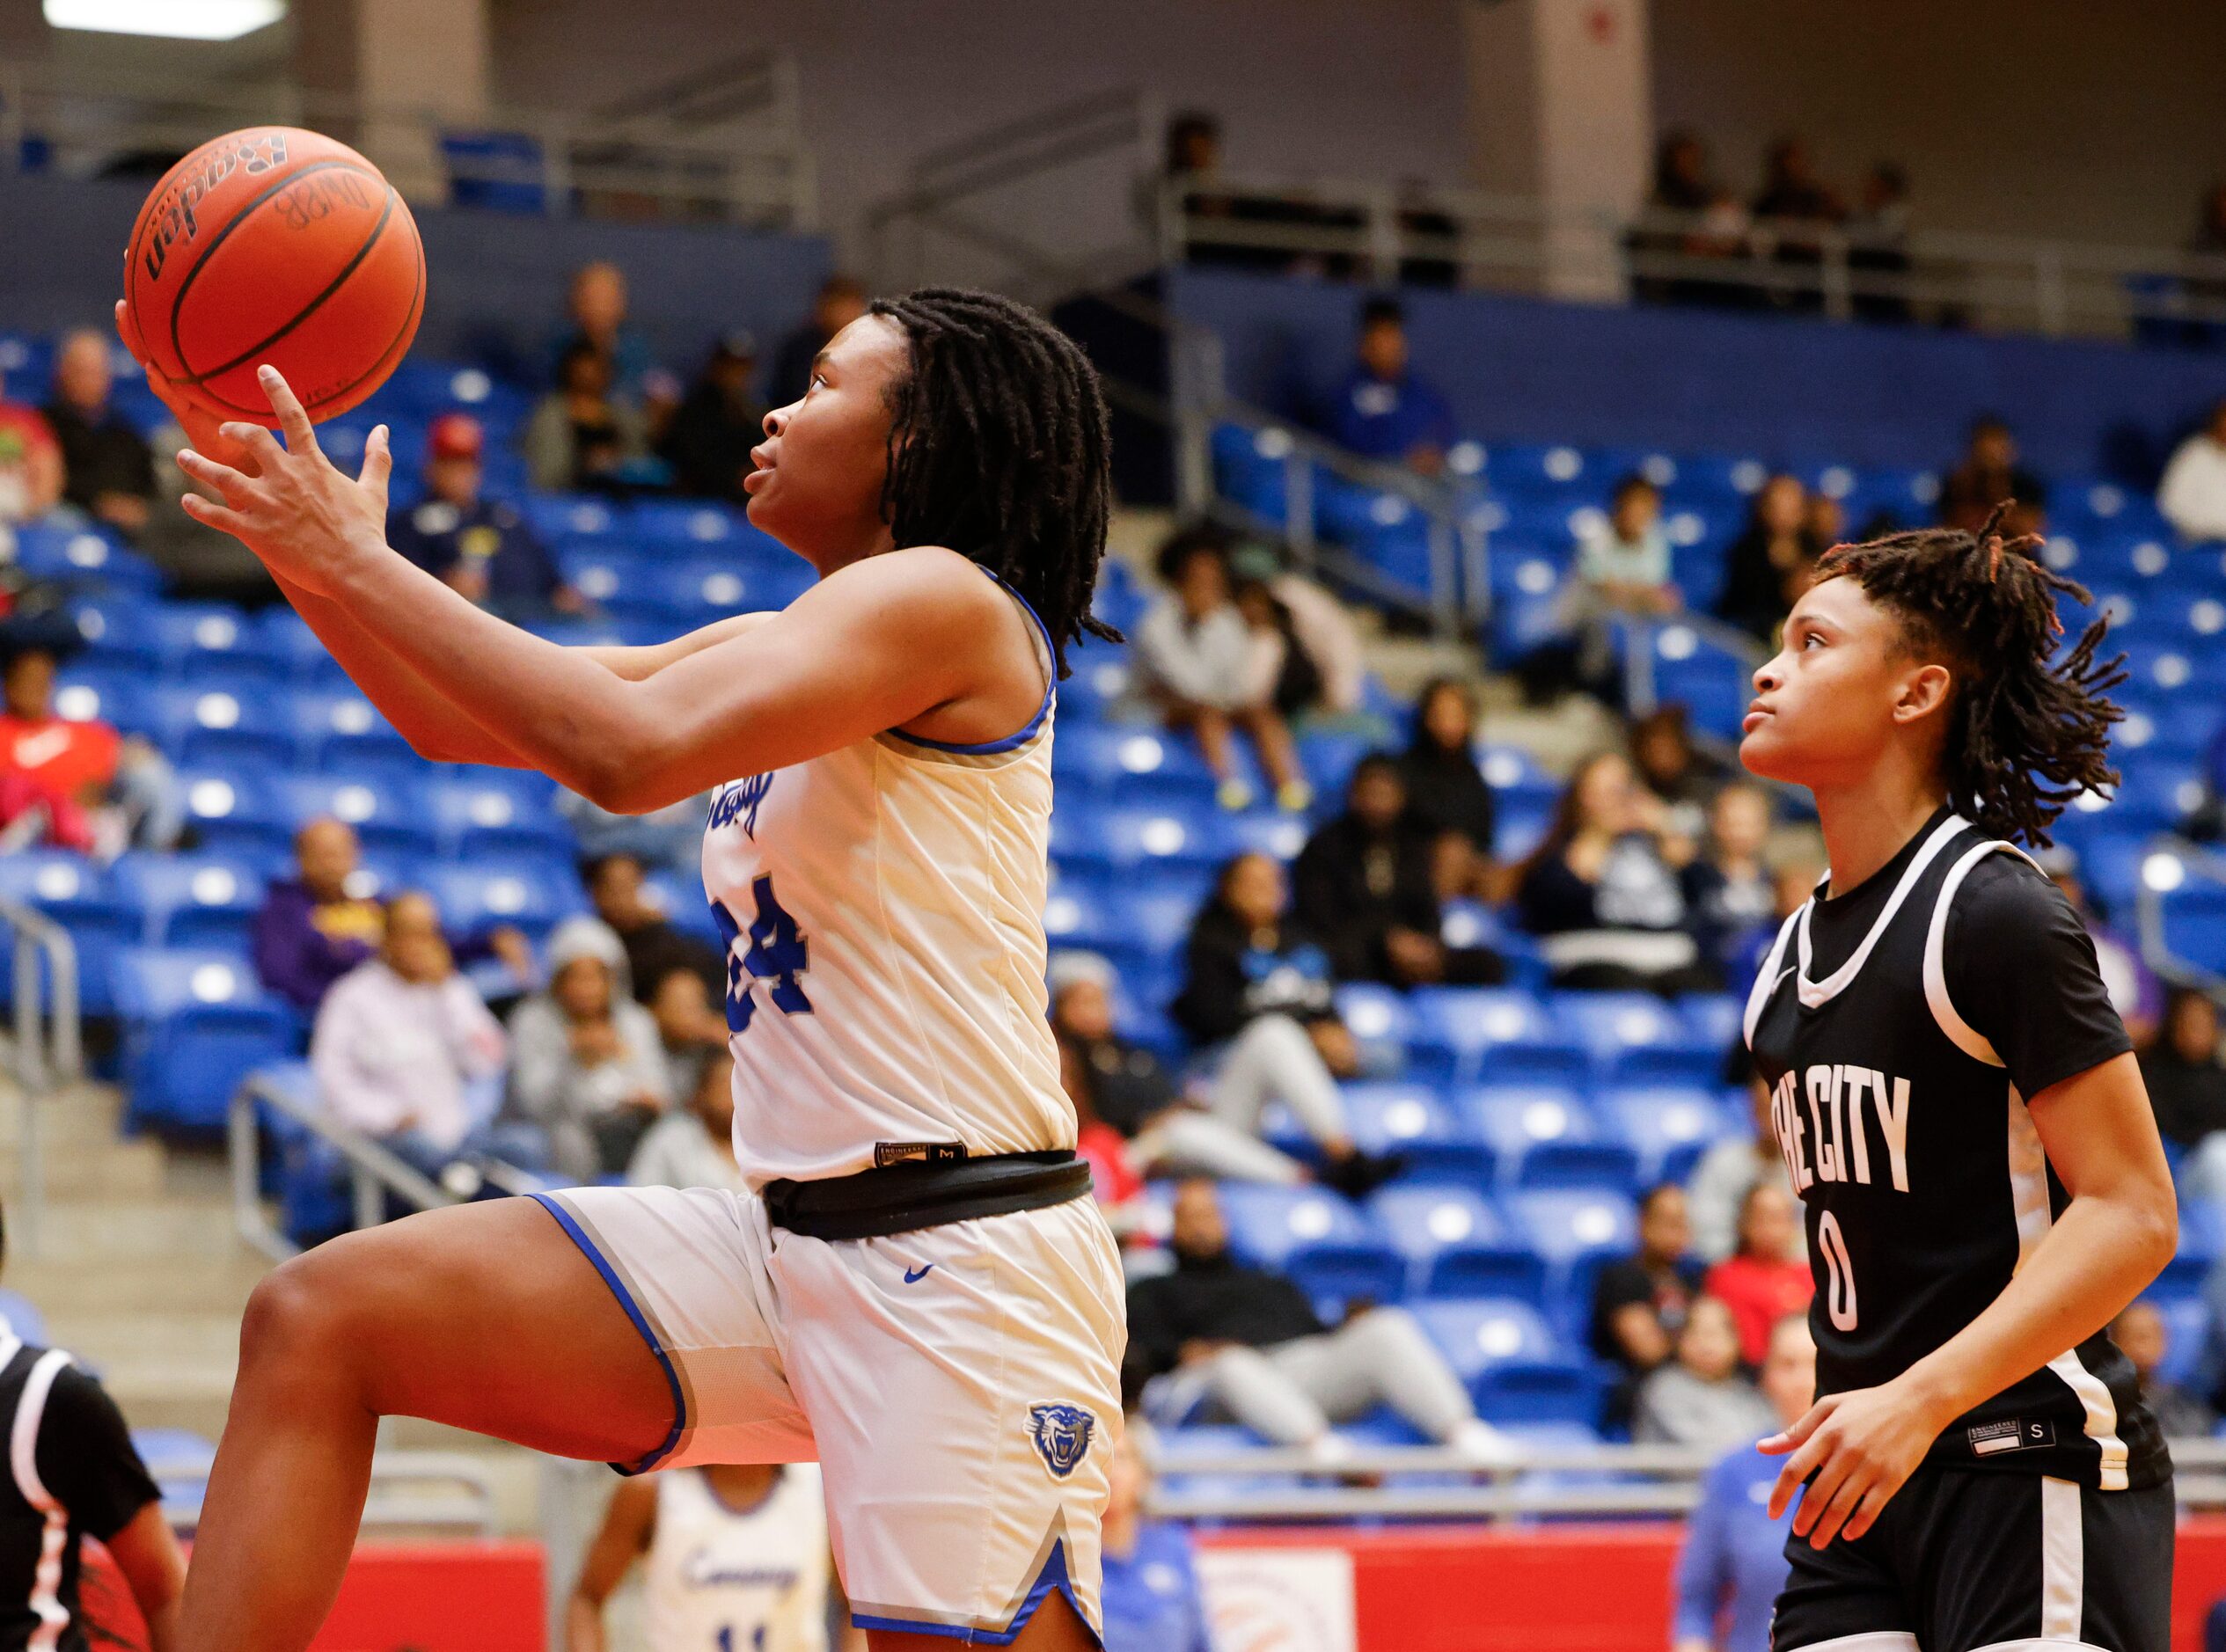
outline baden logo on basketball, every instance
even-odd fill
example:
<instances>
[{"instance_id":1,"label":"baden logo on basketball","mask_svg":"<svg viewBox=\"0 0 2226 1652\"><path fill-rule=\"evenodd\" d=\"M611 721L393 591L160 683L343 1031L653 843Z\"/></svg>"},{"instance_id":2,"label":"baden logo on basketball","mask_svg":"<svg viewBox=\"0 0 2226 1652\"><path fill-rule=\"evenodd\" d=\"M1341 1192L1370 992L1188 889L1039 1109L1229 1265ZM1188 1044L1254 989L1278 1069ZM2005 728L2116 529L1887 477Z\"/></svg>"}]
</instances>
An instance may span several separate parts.
<instances>
[{"instance_id":1,"label":"baden logo on basketball","mask_svg":"<svg viewBox=\"0 0 2226 1652\"><path fill-rule=\"evenodd\" d=\"M1029 1414L1032 1443L1051 1474L1060 1480L1068 1478L1087 1455L1095 1432L1095 1417L1088 1409L1060 1401L1031 1405Z\"/></svg>"}]
</instances>

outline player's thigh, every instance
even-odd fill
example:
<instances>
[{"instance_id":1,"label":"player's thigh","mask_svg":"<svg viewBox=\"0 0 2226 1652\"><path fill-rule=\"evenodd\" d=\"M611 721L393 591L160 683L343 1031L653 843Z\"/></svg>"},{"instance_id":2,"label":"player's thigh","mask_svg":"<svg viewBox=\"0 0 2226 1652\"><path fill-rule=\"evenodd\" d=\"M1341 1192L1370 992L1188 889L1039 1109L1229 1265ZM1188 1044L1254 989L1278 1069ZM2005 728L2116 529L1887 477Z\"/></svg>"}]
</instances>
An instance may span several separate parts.
<instances>
[{"instance_id":1,"label":"player's thigh","mask_svg":"<svg viewBox=\"0 0 2226 1652\"><path fill-rule=\"evenodd\" d=\"M1799 1648L1833 1647L1835 1652L1918 1652L1917 1616L1896 1570L1897 1536L1890 1528L1897 1506L1891 1502L1878 1522L1859 1540L1837 1539L1820 1552L1806 1539L1790 1533L1784 1550L1789 1572L1776 1604L1771 1630L1772 1652L1799 1652Z\"/></svg>"},{"instance_id":2,"label":"player's thigh","mask_svg":"<svg viewBox=\"0 0 2226 1652\"><path fill-rule=\"evenodd\" d=\"M428 1418L561 1455L627 1461L651 1451L672 1430L676 1398L663 1369L597 1268L547 1210L530 1198L511 1198L439 1209L338 1238L286 1262L258 1287L243 1332L243 1358L249 1365L310 1361L352 1382L374 1412Z\"/></svg>"}]
</instances>

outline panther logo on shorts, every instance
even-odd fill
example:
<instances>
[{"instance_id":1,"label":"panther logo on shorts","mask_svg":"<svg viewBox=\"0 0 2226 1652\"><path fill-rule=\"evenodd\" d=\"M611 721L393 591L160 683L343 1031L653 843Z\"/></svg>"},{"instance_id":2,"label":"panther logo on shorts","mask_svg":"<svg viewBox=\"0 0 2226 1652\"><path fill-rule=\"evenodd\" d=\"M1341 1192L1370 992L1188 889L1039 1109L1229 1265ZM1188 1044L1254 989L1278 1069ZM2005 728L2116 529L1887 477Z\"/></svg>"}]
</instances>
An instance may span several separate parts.
<instances>
[{"instance_id":1,"label":"panther logo on shorts","mask_svg":"<svg viewBox=\"0 0 2226 1652\"><path fill-rule=\"evenodd\" d=\"M1032 1443L1054 1479L1066 1479L1087 1456L1095 1427L1095 1414L1087 1409L1062 1402L1031 1405L1029 1411Z\"/></svg>"}]
</instances>

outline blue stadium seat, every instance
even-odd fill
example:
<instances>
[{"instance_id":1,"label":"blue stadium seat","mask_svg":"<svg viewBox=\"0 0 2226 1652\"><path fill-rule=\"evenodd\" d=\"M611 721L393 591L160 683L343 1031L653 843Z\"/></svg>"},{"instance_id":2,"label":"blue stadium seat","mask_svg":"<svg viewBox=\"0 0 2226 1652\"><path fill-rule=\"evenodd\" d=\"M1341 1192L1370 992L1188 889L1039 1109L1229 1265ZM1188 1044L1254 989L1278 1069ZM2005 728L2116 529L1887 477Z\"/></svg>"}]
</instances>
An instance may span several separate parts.
<instances>
[{"instance_id":1,"label":"blue stadium seat","mask_svg":"<svg viewBox=\"0 0 2226 1652\"><path fill-rule=\"evenodd\" d=\"M1636 1210L1630 1200L1609 1194L1559 1190L1532 1190L1513 1193L1502 1201L1512 1230L1526 1238L1545 1260L1552 1286L1551 1300L1573 1327L1588 1313L1593 1277L1606 1259L1629 1254L1636 1247Z\"/></svg>"},{"instance_id":2,"label":"blue stadium seat","mask_svg":"<svg viewBox=\"0 0 2226 1652\"><path fill-rule=\"evenodd\" d=\"M1406 1262L1344 1199L1322 1189L1234 1183L1222 1186L1220 1198L1234 1249L1256 1264L1287 1274L1315 1298L1368 1297L1380 1301L1397 1301L1404 1292Z\"/></svg>"},{"instance_id":3,"label":"blue stadium seat","mask_svg":"<svg viewBox=\"0 0 2226 1652\"><path fill-rule=\"evenodd\" d=\"M1597 1071L1606 1079L1629 1084L1653 1078L1708 1083L1722 1071L1725 1045L1708 1036L1659 998L1639 992L1570 992L1555 995L1552 1012L1558 1025L1589 1052Z\"/></svg>"},{"instance_id":4,"label":"blue stadium seat","mask_svg":"<svg viewBox=\"0 0 2226 1652\"><path fill-rule=\"evenodd\" d=\"M126 595L84 596L70 603L69 610L92 657L105 664L125 663L157 674L164 666L164 654L158 631L159 604L139 595Z\"/></svg>"},{"instance_id":5,"label":"blue stadium seat","mask_svg":"<svg viewBox=\"0 0 2226 1652\"><path fill-rule=\"evenodd\" d=\"M1738 739L1747 707L1754 697L1751 665L1740 655L1688 625L1673 623L1649 629L1655 698L1663 705L1684 705L1696 730L1729 740Z\"/></svg>"},{"instance_id":6,"label":"blue stadium seat","mask_svg":"<svg viewBox=\"0 0 2226 1652\"><path fill-rule=\"evenodd\" d=\"M1479 1380L1496 1366L1516 1361L1533 1363L1552 1360L1562 1355L1559 1341L1546 1319L1531 1304L1507 1298L1469 1298L1419 1302L1409 1310L1457 1375L1474 1393Z\"/></svg>"},{"instance_id":7,"label":"blue stadium seat","mask_svg":"<svg viewBox=\"0 0 2226 1652\"><path fill-rule=\"evenodd\" d=\"M569 824L554 811L546 781L523 771L482 771L444 772L425 788L431 822L443 854L465 858L516 853L567 856L575 852L575 838Z\"/></svg>"},{"instance_id":8,"label":"blue stadium seat","mask_svg":"<svg viewBox=\"0 0 2226 1652\"><path fill-rule=\"evenodd\" d=\"M1054 812L1051 823L1051 851L1058 858L1119 867L1171 866L1183 868L1212 870L1234 852L1234 835L1225 813L1209 801L1201 807L1153 808L1066 807Z\"/></svg>"},{"instance_id":9,"label":"blue stadium seat","mask_svg":"<svg viewBox=\"0 0 2226 1652\"><path fill-rule=\"evenodd\" d=\"M1497 1210L1471 1188L1446 1186L1416 1186L1404 1183L1379 1190L1369 1201L1369 1212L1390 1244L1408 1261L1410 1295L1450 1297L1503 1297L1537 1305L1542 1303L1546 1283L1545 1263L1527 1243L1511 1233Z\"/></svg>"},{"instance_id":10,"label":"blue stadium seat","mask_svg":"<svg viewBox=\"0 0 2226 1652\"><path fill-rule=\"evenodd\" d=\"M107 873L95 862L70 851L35 849L0 856L0 894L37 909L68 931L76 949L80 1009L88 1013L103 1014L113 1009L113 960L119 951L137 943L143 936L136 910L118 895ZM14 1003L13 969L0 967L0 1003ZM46 979L46 966L41 956L41 976Z\"/></svg>"},{"instance_id":11,"label":"blue stadium seat","mask_svg":"<svg viewBox=\"0 0 2226 1652\"><path fill-rule=\"evenodd\" d=\"M1131 691L1134 678L1124 651L1109 652L1109 645L1089 640L1086 647L1069 654L1073 675L1057 686L1059 740L1063 740L1067 730L1106 719Z\"/></svg>"},{"instance_id":12,"label":"blue stadium seat","mask_svg":"<svg viewBox=\"0 0 2226 1652\"><path fill-rule=\"evenodd\" d=\"M318 636L291 608L281 604L263 611L255 621L260 652L277 662L294 680L340 685L345 683L345 674Z\"/></svg>"},{"instance_id":13,"label":"blue stadium seat","mask_svg":"<svg viewBox=\"0 0 2226 1652\"><path fill-rule=\"evenodd\" d=\"M150 946L213 948L245 953L252 923L264 896L266 881L242 862L221 857L135 852L119 859L112 872L120 900L140 916L144 932L138 939Z\"/></svg>"},{"instance_id":14,"label":"blue stadium seat","mask_svg":"<svg viewBox=\"0 0 2226 1652\"><path fill-rule=\"evenodd\" d=\"M289 835L312 818L331 815L353 827L364 844L406 854L432 853L436 844L422 786L415 778L393 771L367 770L353 773L281 774L272 781L272 792Z\"/></svg>"},{"instance_id":15,"label":"blue stadium seat","mask_svg":"<svg viewBox=\"0 0 2226 1652\"><path fill-rule=\"evenodd\" d=\"M215 673L197 669L194 680L158 683L149 691L147 704L157 737L164 748L183 762L221 765L235 762L282 764L293 758L296 740L283 713L282 696L267 679L244 678L234 672Z\"/></svg>"},{"instance_id":16,"label":"blue stadium seat","mask_svg":"<svg viewBox=\"0 0 2226 1652\"><path fill-rule=\"evenodd\" d=\"M203 846L217 852L258 858L284 854L289 847L293 825L275 790L276 774L269 769L237 764L223 767L182 768L178 776L188 817Z\"/></svg>"},{"instance_id":17,"label":"blue stadium seat","mask_svg":"<svg viewBox=\"0 0 2226 1652\"><path fill-rule=\"evenodd\" d=\"M1210 442L1218 493L1270 523L1282 523L1286 516L1286 471L1292 444L1289 433L1271 426L1256 431L1242 425L1226 423L1215 427Z\"/></svg>"},{"instance_id":18,"label":"blue stadium seat","mask_svg":"<svg viewBox=\"0 0 2226 1652\"><path fill-rule=\"evenodd\" d=\"M1063 808L1076 800L1076 787L1087 786L1102 796L1144 807L1164 802L1177 806L1212 801L1216 782L1193 740L1148 727L1082 725L1058 730L1053 745L1054 776L1063 787L1058 800Z\"/></svg>"},{"instance_id":19,"label":"blue stadium seat","mask_svg":"<svg viewBox=\"0 0 2226 1652\"><path fill-rule=\"evenodd\" d=\"M294 762L311 768L348 769L409 767L422 764L406 741L362 694L346 685L335 688L303 686L290 689L279 697L279 709L294 744Z\"/></svg>"},{"instance_id":20,"label":"blue stadium seat","mask_svg":"<svg viewBox=\"0 0 2226 1652\"><path fill-rule=\"evenodd\" d=\"M421 866L414 881L432 896L449 933L472 936L495 925L516 925L537 941L560 919L584 910L584 897L564 862L511 859L468 862L434 862Z\"/></svg>"},{"instance_id":21,"label":"blue stadium seat","mask_svg":"<svg viewBox=\"0 0 2226 1652\"><path fill-rule=\"evenodd\" d=\"M120 952L113 964L118 1012L127 1024L121 1069L131 1121L204 1131L223 1126L231 1097L248 1071L290 1054L298 1033L294 1014L265 994L245 961L235 955L201 949L131 948Z\"/></svg>"},{"instance_id":22,"label":"blue stadium seat","mask_svg":"<svg viewBox=\"0 0 2226 1652\"><path fill-rule=\"evenodd\" d=\"M1625 1197L1637 1191L1638 1155L1631 1145L1602 1137L1588 1110L1571 1092L1544 1087L1494 1086L1465 1090L1455 1098L1455 1106L1468 1129L1495 1149L1503 1185L1512 1188L1610 1189Z\"/></svg>"},{"instance_id":23,"label":"blue stadium seat","mask_svg":"<svg viewBox=\"0 0 2226 1652\"><path fill-rule=\"evenodd\" d=\"M1586 1080L1593 1068L1589 1049L1553 1021L1536 997L1517 988L1438 988L1415 990L1410 997L1413 1017L1414 1055L1430 1068L1470 1082L1488 1070L1496 1083L1573 1083Z\"/></svg>"},{"instance_id":24,"label":"blue stadium seat","mask_svg":"<svg viewBox=\"0 0 2226 1652\"><path fill-rule=\"evenodd\" d=\"M289 662L286 654L270 640L261 625L241 610L221 603L167 602L154 610L150 625L164 669L188 678L212 670L272 676L285 674Z\"/></svg>"},{"instance_id":25,"label":"blue stadium seat","mask_svg":"<svg viewBox=\"0 0 2226 1652\"><path fill-rule=\"evenodd\" d=\"M1464 1130L1432 1090L1416 1084L1367 1083L1345 1085L1343 1095L1354 1142L1367 1152L1400 1154L1409 1162L1401 1181L1442 1183L1480 1188L1490 1185L1497 1164L1491 1149Z\"/></svg>"},{"instance_id":26,"label":"blue stadium seat","mask_svg":"<svg viewBox=\"0 0 2226 1652\"><path fill-rule=\"evenodd\" d=\"M102 531L47 522L24 524L15 528L16 566L31 577L59 582L73 589L115 596L134 594L150 596L160 589L163 577L156 566Z\"/></svg>"},{"instance_id":27,"label":"blue stadium seat","mask_svg":"<svg viewBox=\"0 0 2226 1652\"><path fill-rule=\"evenodd\" d=\"M1594 1116L1634 1150L1637 1159L1637 1179L1643 1187L1664 1181L1687 1182L1702 1155L1717 1141L1739 1129L1708 1090L1703 1088L1656 1085L1610 1089L1595 1098Z\"/></svg>"}]
</instances>

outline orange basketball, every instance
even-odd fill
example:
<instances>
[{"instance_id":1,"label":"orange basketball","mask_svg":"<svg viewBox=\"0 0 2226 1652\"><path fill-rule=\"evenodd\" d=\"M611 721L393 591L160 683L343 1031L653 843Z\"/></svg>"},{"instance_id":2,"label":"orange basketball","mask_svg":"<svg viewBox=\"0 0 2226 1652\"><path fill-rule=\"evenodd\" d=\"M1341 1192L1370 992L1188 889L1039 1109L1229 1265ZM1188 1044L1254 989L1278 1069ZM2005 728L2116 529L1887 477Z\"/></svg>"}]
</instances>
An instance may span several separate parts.
<instances>
[{"instance_id":1,"label":"orange basketball","mask_svg":"<svg viewBox=\"0 0 2226 1652\"><path fill-rule=\"evenodd\" d=\"M161 179L138 216L126 254L124 296L147 358L188 398L220 417L273 425L276 420L254 375L262 363L278 367L313 420L336 416L373 394L406 353L423 311L425 270L421 238L407 207L370 161L331 138L297 128L259 126L201 144Z\"/></svg>"}]
</instances>

